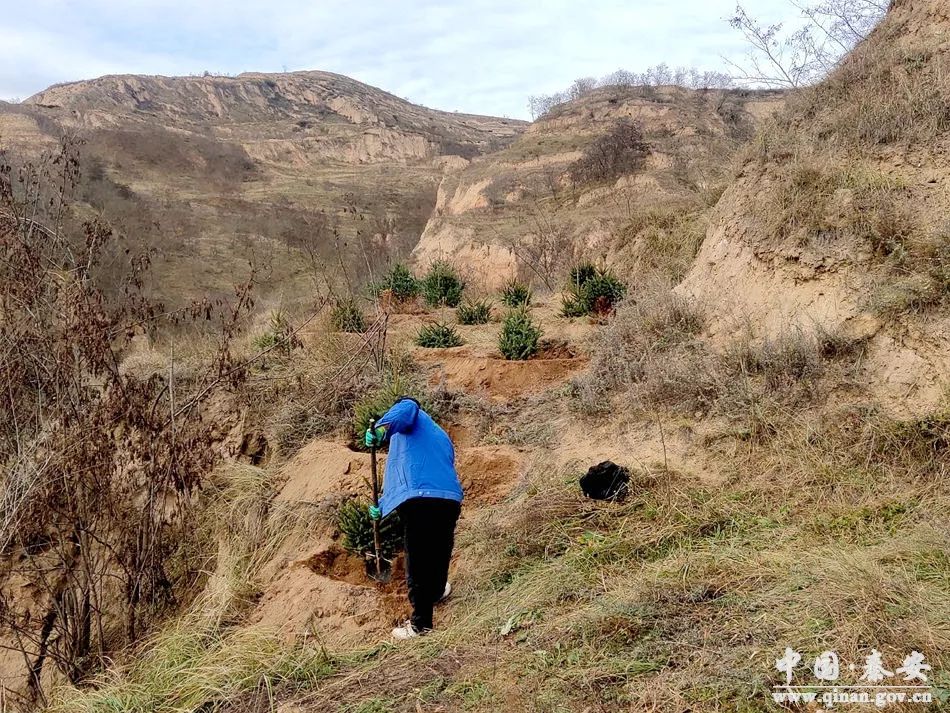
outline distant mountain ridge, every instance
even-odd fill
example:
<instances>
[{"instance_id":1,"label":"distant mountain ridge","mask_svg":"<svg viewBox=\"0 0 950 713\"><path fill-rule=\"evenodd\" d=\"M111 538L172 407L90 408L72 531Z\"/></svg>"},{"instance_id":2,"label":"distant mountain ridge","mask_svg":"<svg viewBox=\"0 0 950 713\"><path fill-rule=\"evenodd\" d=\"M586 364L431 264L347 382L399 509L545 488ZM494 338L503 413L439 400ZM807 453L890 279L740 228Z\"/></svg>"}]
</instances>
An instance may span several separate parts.
<instances>
[{"instance_id":1,"label":"distant mountain ridge","mask_svg":"<svg viewBox=\"0 0 950 713\"><path fill-rule=\"evenodd\" d=\"M527 122L435 110L415 105L392 94L341 75L318 71L276 74L246 73L236 76L173 77L128 75L111 75L91 80L55 85L25 100L24 104L52 110L67 110L82 123L86 114L101 118L104 113L130 120L155 120L183 127L200 124L216 126L267 121L298 120L298 129L307 129L306 121L331 122L412 133L424 137L436 154L443 148L470 154L490 151L517 136Z\"/></svg>"},{"instance_id":2,"label":"distant mountain ridge","mask_svg":"<svg viewBox=\"0 0 950 713\"><path fill-rule=\"evenodd\" d=\"M435 203L437 186L447 167L506 147L528 127L525 121L431 110L339 74L317 71L276 74L248 73L237 76L176 77L121 75L55 85L18 104L0 104L0 132L5 150L20 161L33 160L54 147L64 133L82 140L83 182L77 198L140 245L153 251L160 295L190 298L206 291L227 295L234 280L252 262L266 266L265 294L285 293L301 299L313 289L314 254L333 261L366 268L366 251L381 262L405 256L414 247ZM362 275L343 276L335 273L333 278L358 281Z\"/></svg>"}]
</instances>

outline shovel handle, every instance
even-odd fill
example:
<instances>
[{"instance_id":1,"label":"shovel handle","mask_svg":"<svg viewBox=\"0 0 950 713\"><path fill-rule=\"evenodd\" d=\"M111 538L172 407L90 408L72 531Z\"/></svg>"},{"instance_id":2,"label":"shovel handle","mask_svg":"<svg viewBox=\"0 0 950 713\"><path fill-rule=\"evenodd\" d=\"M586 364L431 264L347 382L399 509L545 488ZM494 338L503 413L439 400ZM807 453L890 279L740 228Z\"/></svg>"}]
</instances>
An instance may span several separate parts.
<instances>
[{"instance_id":1,"label":"shovel handle","mask_svg":"<svg viewBox=\"0 0 950 713\"><path fill-rule=\"evenodd\" d=\"M373 503L374 507L379 508L379 487L377 457L377 449L375 443L376 419L370 419L369 427L374 437L373 443L370 448L371 462L372 487ZM377 573L382 573L382 562L380 540L380 529L379 520L375 519L372 522L373 528L374 550L374 555Z\"/></svg>"},{"instance_id":2,"label":"shovel handle","mask_svg":"<svg viewBox=\"0 0 950 713\"><path fill-rule=\"evenodd\" d=\"M379 504L379 488L377 458L377 448L374 441L370 448L371 460L372 486L373 503L377 508ZM369 423L369 429L373 434L375 440L376 424L376 419L371 419Z\"/></svg>"}]
</instances>

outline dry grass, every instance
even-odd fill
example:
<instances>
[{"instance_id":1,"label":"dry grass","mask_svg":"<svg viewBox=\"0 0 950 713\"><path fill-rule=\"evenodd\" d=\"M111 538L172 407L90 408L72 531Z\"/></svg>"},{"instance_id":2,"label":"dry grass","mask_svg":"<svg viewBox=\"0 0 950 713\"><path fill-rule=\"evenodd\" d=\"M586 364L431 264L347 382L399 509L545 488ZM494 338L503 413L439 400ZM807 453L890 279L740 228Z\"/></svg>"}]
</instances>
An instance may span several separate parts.
<instances>
[{"instance_id":1,"label":"dry grass","mask_svg":"<svg viewBox=\"0 0 950 713\"><path fill-rule=\"evenodd\" d=\"M334 670L334 665L322 648L306 645L288 646L277 638L251 628L223 630L204 621L186 617L145 645L141 654L130 668L116 670L96 681L94 687L84 692L66 688L55 691L48 710L57 713L97 713L105 711L121 711L129 713L178 713L182 711L203 711L222 710L241 696L263 697L272 708L276 688L312 687Z\"/></svg>"},{"instance_id":2,"label":"dry grass","mask_svg":"<svg viewBox=\"0 0 950 713\"><path fill-rule=\"evenodd\" d=\"M263 566L269 562L287 538L309 527L309 515L295 510L287 503L275 501L280 482L274 471L248 465L234 464L221 469L213 480L209 506L205 511L203 529L211 534L211 556L215 563L197 609L206 617L216 622L236 620L252 603L258 592L257 576Z\"/></svg>"},{"instance_id":3,"label":"dry grass","mask_svg":"<svg viewBox=\"0 0 950 713\"><path fill-rule=\"evenodd\" d=\"M950 128L950 101L948 97L948 59L946 53L934 51L931 47L895 43L879 34L873 41L862 44L842 60L837 70L820 83L790 96L785 111L764 126L742 154L745 159L755 157L783 160L802 147L820 145L823 151L843 150L851 155L873 155L883 146L897 144L930 145Z\"/></svg>"},{"instance_id":4,"label":"dry grass","mask_svg":"<svg viewBox=\"0 0 950 713\"><path fill-rule=\"evenodd\" d=\"M871 277L873 292L865 308L889 319L932 311L946 305L950 294L950 250L947 246L946 229L925 227L926 213L915 201L911 190L902 179L887 175L859 161L836 161L828 156L819 157L809 150L780 159L769 173L769 181L756 199L755 212L769 242L797 249L821 259L831 258L865 265Z\"/></svg>"},{"instance_id":5,"label":"dry grass","mask_svg":"<svg viewBox=\"0 0 950 713\"><path fill-rule=\"evenodd\" d=\"M732 425L732 433L752 441L776 435L792 412L820 404L832 391L853 388L856 370L864 354L864 342L819 327L811 332L796 330L760 340L747 336L716 350L699 337L704 322L699 308L659 285L635 295L632 302L622 305L595 345L589 370L573 382L576 405L587 414L610 414L617 406L617 397L624 398L624 410L640 415L666 410L687 416L719 416Z\"/></svg>"},{"instance_id":6,"label":"dry grass","mask_svg":"<svg viewBox=\"0 0 950 713\"><path fill-rule=\"evenodd\" d=\"M813 134L826 141L832 141L849 146L864 147L895 143L910 143L925 145L950 128L950 89L947 56L928 47L892 46L880 41L860 46L842 61L841 67L827 80L807 93L799 108L803 116L818 118L809 128Z\"/></svg>"},{"instance_id":7,"label":"dry grass","mask_svg":"<svg viewBox=\"0 0 950 713\"><path fill-rule=\"evenodd\" d=\"M694 304L672 293L668 285L657 282L635 292L624 302L619 305L615 316L594 347L589 374L575 383L584 395L583 400L591 406L609 392L642 380L650 364L661 355L691 341L703 329L704 321L700 309Z\"/></svg>"},{"instance_id":8,"label":"dry grass","mask_svg":"<svg viewBox=\"0 0 950 713\"><path fill-rule=\"evenodd\" d=\"M280 458L290 457L306 442L332 433L345 438L350 437L358 416L359 404L368 394L388 397L390 404L397 394L419 392L423 389L411 359L405 351L391 350L380 366L378 355L385 342L381 322L372 324L366 334L347 334L334 331L327 319L315 323L304 348L270 360L250 378L251 399L256 405L255 414L272 436Z\"/></svg>"},{"instance_id":9,"label":"dry grass","mask_svg":"<svg viewBox=\"0 0 950 713\"><path fill-rule=\"evenodd\" d=\"M622 266L624 272L640 275L646 280L659 279L677 282L682 279L691 265L705 237L707 205L691 201L675 201L644 206L624 203L618 198L613 217L600 222L611 232L613 240L612 249L618 256L618 264Z\"/></svg>"},{"instance_id":10,"label":"dry grass","mask_svg":"<svg viewBox=\"0 0 950 713\"><path fill-rule=\"evenodd\" d=\"M944 234L938 233L929 240L923 241L911 250L906 250L893 256L889 271L881 277L874 289L867 308L889 319L898 319L909 314L923 314L946 306L950 300L950 247Z\"/></svg>"},{"instance_id":11,"label":"dry grass","mask_svg":"<svg viewBox=\"0 0 950 713\"><path fill-rule=\"evenodd\" d=\"M690 474L640 469L635 475L631 497L625 504L602 504L583 499L575 485L580 463L560 469L541 456L509 499L466 524L458 539L461 560L451 627L409 646L374 654L372 659L329 678L298 702L307 710L413 710L417 705L479 710L581 711L586 710L772 710L767 693L778 678L771 661L788 644L810 655L830 647L846 661L861 661L871 645L892 659L916 646L936 668L945 664L950 635L950 561L942 554L950 540L939 516L948 499L941 476L919 480L926 471L948 472L948 450L919 450L933 427L896 423L877 413L865 412L859 430L838 418L790 423L785 437L748 452L734 469L750 475L715 488L701 487ZM878 440L884 433L898 434L903 447L881 447Z\"/></svg>"},{"instance_id":12,"label":"dry grass","mask_svg":"<svg viewBox=\"0 0 950 713\"><path fill-rule=\"evenodd\" d=\"M210 565L203 591L186 612L155 635L128 651L117 664L81 690L65 685L51 692L49 711L120 711L150 713L181 711L216 710L235 697L250 692L272 694L276 685L313 685L334 667L324 650L305 644L290 647L266 631L238 626L258 593L257 577L264 564L272 558L284 539L305 525L300 514L273 502L278 481L272 472L250 466L234 465L222 468L210 482L202 521L194 536L194 545L205 548Z\"/></svg>"},{"instance_id":13,"label":"dry grass","mask_svg":"<svg viewBox=\"0 0 950 713\"><path fill-rule=\"evenodd\" d=\"M930 227L939 210L915 188L918 180L913 170L904 171L897 155L903 146L926 152L937 151L950 126L950 60L945 52L883 29L848 55L826 81L791 98L786 112L765 125L742 153L741 172L761 185L754 207L747 212L759 223L766 238L803 255L834 259L868 268L874 293L864 307L890 320L940 309L947 304L946 231Z\"/></svg>"},{"instance_id":14,"label":"dry grass","mask_svg":"<svg viewBox=\"0 0 950 713\"><path fill-rule=\"evenodd\" d=\"M558 402L559 394L549 392L541 395L524 397L507 403L499 403L483 397L461 394L455 399L453 420L462 421L471 427L473 441L480 445L508 445L520 447L550 447L556 443L556 430L549 417L552 406Z\"/></svg>"},{"instance_id":15,"label":"dry grass","mask_svg":"<svg viewBox=\"0 0 950 713\"><path fill-rule=\"evenodd\" d=\"M284 647L256 631L184 620L151 643L132 667L118 670L91 691L60 690L55 711L267 711L290 703L305 711L524 710L579 713L586 710L773 710L768 691L779 680L772 661L788 645L812 656L825 649L835 649L845 662L861 662L871 645L897 660L913 647L924 653L936 672L946 669L950 647L950 538L943 515L950 502L950 419L939 414L913 421L896 421L872 407L850 407L820 415L794 410L777 437L738 452L721 444L720 466L730 477L718 486L702 486L693 475L648 465L634 468L630 498L622 504L585 500L576 484L585 464L556 465L556 456L540 449L525 476L505 500L465 521L457 539L456 592L445 615L451 624L430 636L399 647L385 645L332 655L306 645ZM742 355L752 372L799 373L814 360L794 342ZM253 511L261 478L248 470L234 480L232 524ZM936 685L947 685L946 675L937 672Z\"/></svg>"},{"instance_id":16,"label":"dry grass","mask_svg":"<svg viewBox=\"0 0 950 713\"><path fill-rule=\"evenodd\" d=\"M877 258L884 258L907 251L922 233L915 219L905 208L909 191L901 182L858 163L848 165L805 153L801 153L773 169L768 189L759 195L756 213L763 217L764 228L768 236L783 241L792 241L799 246L824 251L852 246Z\"/></svg>"}]
</instances>

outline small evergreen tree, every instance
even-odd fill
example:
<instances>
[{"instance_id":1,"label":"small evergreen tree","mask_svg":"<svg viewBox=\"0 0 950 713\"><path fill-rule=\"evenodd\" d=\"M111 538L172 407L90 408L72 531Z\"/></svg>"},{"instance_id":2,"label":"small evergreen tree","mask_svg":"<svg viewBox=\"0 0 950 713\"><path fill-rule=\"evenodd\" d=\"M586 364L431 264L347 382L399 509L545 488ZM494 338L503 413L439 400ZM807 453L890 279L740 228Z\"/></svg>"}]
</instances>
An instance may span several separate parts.
<instances>
[{"instance_id":1,"label":"small evergreen tree","mask_svg":"<svg viewBox=\"0 0 950 713\"><path fill-rule=\"evenodd\" d=\"M573 266L570 271L569 278L569 284L572 286L581 286L586 284L596 276L597 272L597 268L592 262L582 262Z\"/></svg>"},{"instance_id":2,"label":"small evergreen tree","mask_svg":"<svg viewBox=\"0 0 950 713\"><path fill-rule=\"evenodd\" d=\"M444 323L431 323L423 326L420 330L416 338L416 344L421 347L428 348L449 348L463 345L463 340L454 327Z\"/></svg>"},{"instance_id":3,"label":"small evergreen tree","mask_svg":"<svg viewBox=\"0 0 950 713\"><path fill-rule=\"evenodd\" d=\"M428 306L433 307L441 306L456 307L460 303L465 284L454 267L446 261L438 260L432 264L421 282L421 291Z\"/></svg>"},{"instance_id":4,"label":"small evergreen tree","mask_svg":"<svg viewBox=\"0 0 950 713\"><path fill-rule=\"evenodd\" d=\"M364 449L363 442L364 434L372 420L378 420L396 401L400 396L408 396L418 399L425 409L431 412L431 408L426 399L423 389L416 383L397 374L385 377L382 383L377 386L356 403L353 409L353 445L359 449Z\"/></svg>"},{"instance_id":5,"label":"small evergreen tree","mask_svg":"<svg viewBox=\"0 0 950 713\"><path fill-rule=\"evenodd\" d=\"M502 303L506 306L513 309L523 306L530 305L533 296L530 287L517 279L513 279L506 283L502 290L501 297Z\"/></svg>"},{"instance_id":6,"label":"small evergreen tree","mask_svg":"<svg viewBox=\"0 0 950 713\"><path fill-rule=\"evenodd\" d=\"M301 347L302 343L296 335L292 326L283 311L277 310L271 314L268 330L254 338L254 346L261 351L267 350L282 356L287 356L296 348Z\"/></svg>"},{"instance_id":7,"label":"small evergreen tree","mask_svg":"<svg viewBox=\"0 0 950 713\"><path fill-rule=\"evenodd\" d=\"M379 282L372 285L371 290L376 298L383 292L388 290L396 302L409 302L415 299L420 293L420 282L413 274L409 267L403 263L395 263L387 275Z\"/></svg>"},{"instance_id":8,"label":"small evergreen tree","mask_svg":"<svg viewBox=\"0 0 950 713\"><path fill-rule=\"evenodd\" d=\"M353 333L362 333L366 331L366 321L362 311L355 299L351 298L345 298L338 300L331 313L331 324L334 330L342 332Z\"/></svg>"},{"instance_id":9,"label":"small evergreen tree","mask_svg":"<svg viewBox=\"0 0 950 713\"><path fill-rule=\"evenodd\" d=\"M464 325L474 325L487 324L491 319L491 315L492 305L490 301L484 299L475 301L468 300L460 305L456 312L456 317L459 324Z\"/></svg>"},{"instance_id":10,"label":"small evergreen tree","mask_svg":"<svg viewBox=\"0 0 950 713\"><path fill-rule=\"evenodd\" d=\"M505 317L499 340L499 349L505 358L511 360L526 360L537 354L542 331L532 318L526 306L522 306L512 310Z\"/></svg>"},{"instance_id":11,"label":"small evergreen tree","mask_svg":"<svg viewBox=\"0 0 950 713\"><path fill-rule=\"evenodd\" d=\"M361 498L352 498L342 503L337 512L337 525L343 537L343 547L351 553L367 559L374 554L374 541L372 520L368 512L368 502ZM380 546L382 558L391 559L402 549L403 537L402 529L397 513L393 512L380 522Z\"/></svg>"},{"instance_id":12,"label":"small evergreen tree","mask_svg":"<svg viewBox=\"0 0 950 713\"><path fill-rule=\"evenodd\" d=\"M595 269L592 274L588 271L572 271L572 281L569 286L569 290L562 303L562 315L568 317L578 317L592 314L603 315L611 313L619 301L625 296L627 289L625 284L608 269Z\"/></svg>"}]
</instances>

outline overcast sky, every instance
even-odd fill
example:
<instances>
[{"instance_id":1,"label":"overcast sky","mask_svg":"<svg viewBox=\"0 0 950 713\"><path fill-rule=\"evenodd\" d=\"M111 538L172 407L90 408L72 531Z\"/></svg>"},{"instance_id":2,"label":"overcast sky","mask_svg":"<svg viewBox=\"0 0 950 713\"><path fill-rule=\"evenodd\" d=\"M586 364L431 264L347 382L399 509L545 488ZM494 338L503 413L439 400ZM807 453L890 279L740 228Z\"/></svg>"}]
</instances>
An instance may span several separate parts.
<instances>
[{"instance_id":1,"label":"overcast sky","mask_svg":"<svg viewBox=\"0 0 950 713\"><path fill-rule=\"evenodd\" d=\"M637 71L661 62L710 69L723 68L722 56L741 57L744 48L725 20L735 9L736 0L365 0L356 3L339 0L31 0L23 3L6 0L0 34L3 59L0 68L0 99L23 99L52 84L118 73L175 75L316 69L341 73L432 108L527 118L527 96L561 90L579 76L601 76L619 68ZM751 13L769 21L795 18L798 13L787 0L747 0L744 4Z\"/></svg>"}]
</instances>

